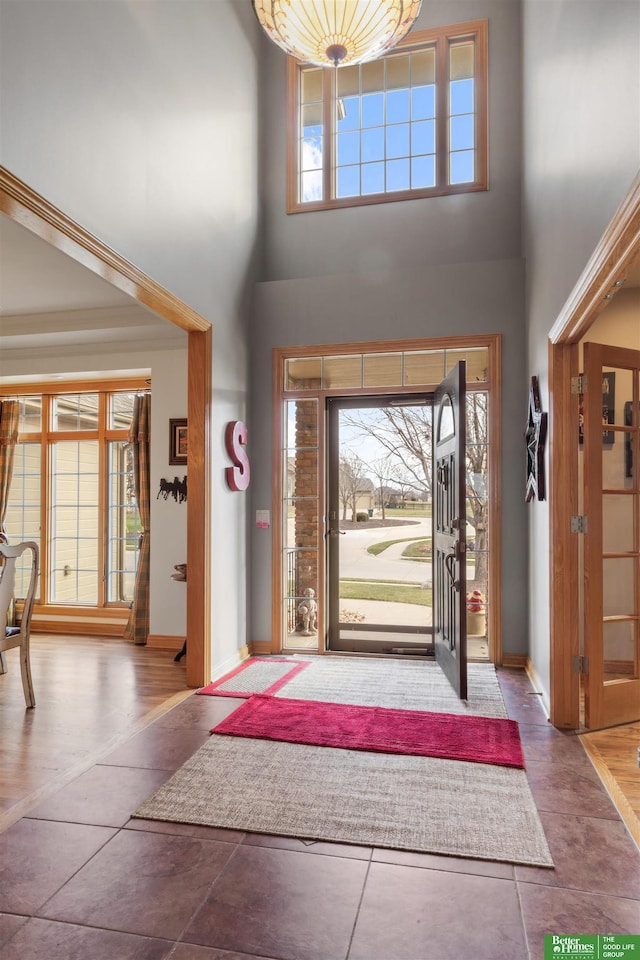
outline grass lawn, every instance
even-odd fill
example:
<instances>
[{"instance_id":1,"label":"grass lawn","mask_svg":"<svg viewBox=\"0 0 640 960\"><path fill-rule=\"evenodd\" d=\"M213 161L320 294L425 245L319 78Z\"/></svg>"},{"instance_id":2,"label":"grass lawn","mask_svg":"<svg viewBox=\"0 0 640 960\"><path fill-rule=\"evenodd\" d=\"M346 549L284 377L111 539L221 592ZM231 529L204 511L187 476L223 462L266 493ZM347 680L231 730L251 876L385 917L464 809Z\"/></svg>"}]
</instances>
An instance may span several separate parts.
<instances>
[{"instance_id":1,"label":"grass lawn","mask_svg":"<svg viewBox=\"0 0 640 960\"><path fill-rule=\"evenodd\" d=\"M385 507L385 516L389 518L402 518L407 516L432 517L432 503L419 502L407 502L404 508L396 507Z\"/></svg>"},{"instance_id":2,"label":"grass lawn","mask_svg":"<svg viewBox=\"0 0 640 960\"><path fill-rule=\"evenodd\" d=\"M368 580L340 580L340 600L359 599L414 604L428 606L432 606L432 588L423 588L418 585L399 584L391 582L376 582Z\"/></svg>"},{"instance_id":3,"label":"grass lawn","mask_svg":"<svg viewBox=\"0 0 640 960\"><path fill-rule=\"evenodd\" d=\"M409 559L421 561L431 561L432 557L432 543L431 538L426 538L409 544L403 551L402 556Z\"/></svg>"},{"instance_id":4,"label":"grass lawn","mask_svg":"<svg viewBox=\"0 0 640 960\"><path fill-rule=\"evenodd\" d=\"M379 542L371 545L367 549L367 553L377 556L389 547L397 543L408 542L424 539L425 538L409 537L407 538L402 538Z\"/></svg>"}]
</instances>

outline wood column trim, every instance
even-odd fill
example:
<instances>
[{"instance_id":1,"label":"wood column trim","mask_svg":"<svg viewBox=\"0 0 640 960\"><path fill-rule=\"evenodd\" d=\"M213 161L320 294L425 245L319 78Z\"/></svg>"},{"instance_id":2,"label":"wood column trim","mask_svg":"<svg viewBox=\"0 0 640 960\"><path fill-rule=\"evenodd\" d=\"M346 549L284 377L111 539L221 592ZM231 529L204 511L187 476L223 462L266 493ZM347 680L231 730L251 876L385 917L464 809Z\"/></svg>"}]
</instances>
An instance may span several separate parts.
<instances>
[{"instance_id":1,"label":"wood column trim","mask_svg":"<svg viewBox=\"0 0 640 960\"><path fill-rule=\"evenodd\" d=\"M578 537L570 530L571 516L578 513L578 408L577 397L571 395L571 377L577 373L579 347L566 344L549 347L549 416L554 428L550 432L549 454L550 474L550 533L549 558L550 580L550 719L555 727L575 729L579 726L579 675L572 672L572 657L579 654L579 618L577 613L579 592Z\"/></svg>"},{"instance_id":2,"label":"wood column trim","mask_svg":"<svg viewBox=\"0 0 640 960\"><path fill-rule=\"evenodd\" d=\"M206 331L190 331L188 340L188 455L187 568L187 684L194 687L204 685L211 680L211 616L210 563L211 541L210 535L211 515L211 407L212 333L210 328Z\"/></svg>"}]
</instances>

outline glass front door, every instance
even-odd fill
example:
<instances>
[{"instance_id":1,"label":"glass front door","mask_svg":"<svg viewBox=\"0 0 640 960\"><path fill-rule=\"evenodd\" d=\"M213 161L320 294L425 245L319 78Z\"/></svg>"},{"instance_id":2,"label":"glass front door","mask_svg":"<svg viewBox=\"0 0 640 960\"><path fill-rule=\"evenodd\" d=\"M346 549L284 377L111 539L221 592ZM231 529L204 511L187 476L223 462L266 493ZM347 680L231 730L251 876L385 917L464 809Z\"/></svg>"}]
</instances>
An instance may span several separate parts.
<instances>
[{"instance_id":1,"label":"glass front door","mask_svg":"<svg viewBox=\"0 0 640 960\"><path fill-rule=\"evenodd\" d=\"M330 650L395 654L402 653L425 655L433 652L432 607L432 553L431 520L432 498L432 396L426 395L367 398L328 398L328 504L326 528L328 579L328 645Z\"/></svg>"}]
</instances>

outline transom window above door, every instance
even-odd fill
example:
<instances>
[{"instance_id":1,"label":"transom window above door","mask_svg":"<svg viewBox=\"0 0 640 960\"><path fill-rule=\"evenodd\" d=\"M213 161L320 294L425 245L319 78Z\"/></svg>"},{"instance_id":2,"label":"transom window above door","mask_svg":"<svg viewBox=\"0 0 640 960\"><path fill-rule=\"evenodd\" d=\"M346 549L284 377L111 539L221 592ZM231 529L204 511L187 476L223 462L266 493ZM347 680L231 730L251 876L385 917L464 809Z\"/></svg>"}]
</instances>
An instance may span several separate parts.
<instances>
[{"instance_id":1,"label":"transom window above door","mask_svg":"<svg viewBox=\"0 0 640 960\"><path fill-rule=\"evenodd\" d=\"M483 20L412 33L386 56L371 62L343 67L336 70L301 64L290 57L288 77L289 130L288 157L288 213L482 190L487 188L487 20Z\"/></svg>"},{"instance_id":2,"label":"transom window above door","mask_svg":"<svg viewBox=\"0 0 640 960\"><path fill-rule=\"evenodd\" d=\"M387 353L372 353L318 356L286 359L284 369L284 391L313 390L330 390L355 388L412 387L437 384L461 359L467 362L467 379L471 382L484 382L488 381L489 352L486 346L462 348L396 351Z\"/></svg>"}]
</instances>

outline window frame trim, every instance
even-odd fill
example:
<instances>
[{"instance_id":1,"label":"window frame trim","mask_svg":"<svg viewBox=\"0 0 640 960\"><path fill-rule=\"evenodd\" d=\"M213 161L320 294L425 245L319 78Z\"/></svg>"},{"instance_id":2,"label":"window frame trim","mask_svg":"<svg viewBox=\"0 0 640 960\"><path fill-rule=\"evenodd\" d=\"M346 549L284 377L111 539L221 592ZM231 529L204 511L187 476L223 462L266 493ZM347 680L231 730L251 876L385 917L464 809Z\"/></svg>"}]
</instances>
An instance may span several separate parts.
<instances>
[{"instance_id":1,"label":"window frame trim","mask_svg":"<svg viewBox=\"0 0 640 960\"><path fill-rule=\"evenodd\" d=\"M107 395L126 392L139 392L150 388L145 377L127 377L114 379L25 382L0 385L0 398L43 397L41 431L18 434L18 443L39 442L41 467L40 484L40 573L37 598L34 604L34 624L40 618L50 616L86 617L91 619L103 617L128 618L131 605L125 601L108 601L104 575L108 576L107 536L108 520L107 502L108 496L107 446L110 441L127 439L128 429L120 430L108 427ZM99 496L99 519L98 546L101 568L98 572L98 599L96 603L62 603L50 599L51 467L51 444L60 441L77 441L92 440L98 444ZM76 393L97 393L99 406L98 425L95 430L54 430L51 425L51 401L55 396Z\"/></svg>"},{"instance_id":2,"label":"window frame trim","mask_svg":"<svg viewBox=\"0 0 640 960\"><path fill-rule=\"evenodd\" d=\"M387 56L401 50L408 51L430 44L435 45L437 66L436 89L437 107L436 186L432 187L332 199L335 175L335 131L332 119L332 109L335 99L335 70L329 68L323 69L323 120L327 159L322 161L324 200L304 203L298 199L300 122L299 98L301 70L309 65L287 56L287 125L286 192L288 214L343 208L484 191L488 190L488 19L481 19L409 33ZM443 137L448 121L448 90L441 74L448 75L450 43L472 38L475 42L476 69L475 80L475 128L476 178L473 183L447 184L448 134Z\"/></svg>"},{"instance_id":3,"label":"window frame trim","mask_svg":"<svg viewBox=\"0 0 640 960\"><path fill-rule=\"evenodd\" d=\"M489 611L489 659L496 666L503 665L503 596L502 515L502 334L474 334L443 337L273 347L272 353L272 540L271 547L272 569L272 606L271 639L259 647L260 652L278 654L290 652L282 643L282 626L284 622L284 579L282 563L283 543L283 483L282 453L284 446L284 403L289 400L317 399L322 406L328 396L355 397L368 396L411 395L438 384L415 384L399 386L289 390L285 389L285 365L287 360L312 358L333 355L342 356L430 350L460 350L484 347L488 349L487 381L468 384L469 389L487 392L487 438L489 462L489 534L490 538L488 578L491 601ZM322 479L325 475L325 417L320 416L318 439L318 476L320 480L318 503L317 547L320 557L325 547L323 532L326 506L326 490ZM324 653L326 590L324 562L320 562L318 579L318 642Z\"/></svg>"}]
</instances>

